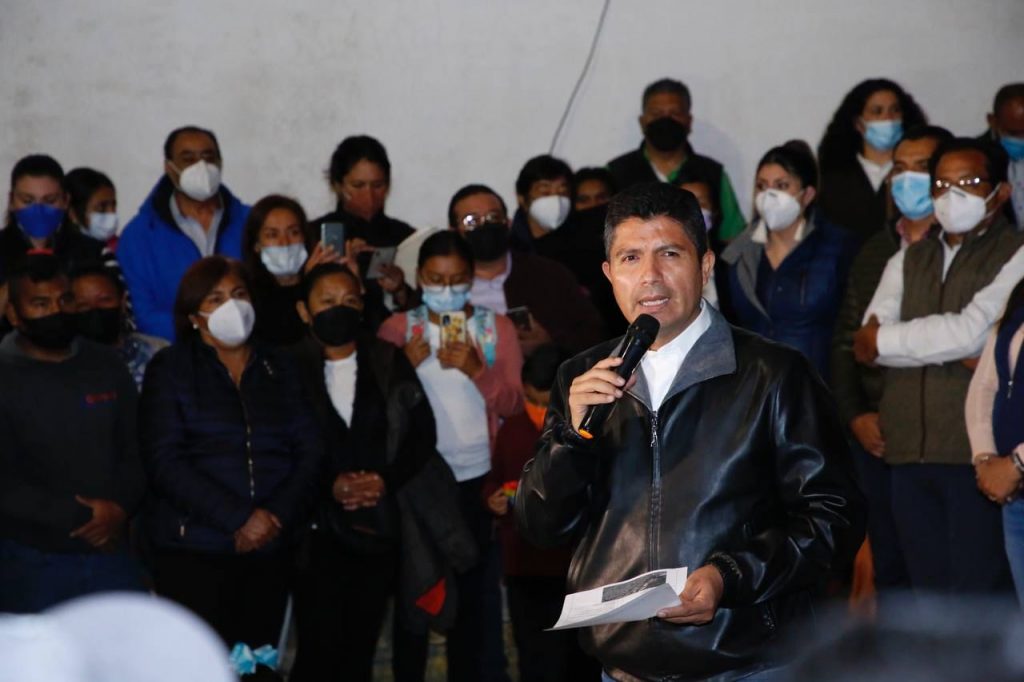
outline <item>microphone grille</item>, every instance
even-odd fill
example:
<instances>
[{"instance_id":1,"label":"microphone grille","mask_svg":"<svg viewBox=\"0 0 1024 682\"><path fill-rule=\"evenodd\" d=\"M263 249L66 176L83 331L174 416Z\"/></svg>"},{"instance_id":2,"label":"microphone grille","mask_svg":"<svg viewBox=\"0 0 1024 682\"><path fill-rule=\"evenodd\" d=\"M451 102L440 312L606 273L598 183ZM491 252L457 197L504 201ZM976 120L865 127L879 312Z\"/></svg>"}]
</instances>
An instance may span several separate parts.
<instances>
[{"instance_id":1,"label":"microphone grille","mask_svg":"<svg viewBox=\"0 0 1024 682\"><path fill-rule=\"evenodd\" d=\"M660 329L660 322L652 316L647 314L640 314L631 325L630 332L649 340L648 343L653 343Z\"/></svg>"}]
</instances>

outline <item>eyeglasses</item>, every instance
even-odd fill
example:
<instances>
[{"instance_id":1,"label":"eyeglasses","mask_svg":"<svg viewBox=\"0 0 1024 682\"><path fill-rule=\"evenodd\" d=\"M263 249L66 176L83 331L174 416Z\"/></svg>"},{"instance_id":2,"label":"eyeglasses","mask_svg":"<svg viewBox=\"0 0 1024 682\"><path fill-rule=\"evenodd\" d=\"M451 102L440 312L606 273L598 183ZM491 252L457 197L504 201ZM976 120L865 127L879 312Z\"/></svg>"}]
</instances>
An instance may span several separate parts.
<instances>
[{"instance_id":1,"label":"eyeglasses","mask_svg":"<svg viewBox=\"0 0 1024 682\"><path fill-rule=\"evenodd\" d=\"M991 182L986 178L974 177L972 178L962 178L954 182L938 179L934 181L933 185L934 189L941 192L950 189L953 185L962 189L976 187L982 184Z\"/></svg>"},{"instance_id":2,"label":"eyeglasses","mask_svg":"<svg viewBox=\"0 0 1024 682\"><path fill-rule=\"evenodd\" d=\"M499 211L492 211L485 214L480 214L474 213L468 214L461 219L461 224L467 231L471 231L488 224L504 224L506 220L505 215Z\"/></svg>"}]
</instances>

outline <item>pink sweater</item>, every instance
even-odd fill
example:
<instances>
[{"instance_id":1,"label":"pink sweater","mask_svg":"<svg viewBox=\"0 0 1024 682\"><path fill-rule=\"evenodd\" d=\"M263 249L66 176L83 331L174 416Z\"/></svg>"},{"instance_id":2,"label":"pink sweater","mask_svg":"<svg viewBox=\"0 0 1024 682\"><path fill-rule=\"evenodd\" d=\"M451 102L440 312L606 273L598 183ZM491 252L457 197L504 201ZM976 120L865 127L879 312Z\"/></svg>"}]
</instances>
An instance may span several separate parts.
<instances>
[{"instance_id":1,"label":"pink sweater","mask_svg":"<svg viewBox=\"0 0 1024 682\"><path fill-rule=\"evenodd\" d=\"M480 354L483 369L473 380L485 401L492 449L501 418L520 413L523 408L521 376L523 360L515 326L506 316L495 314L497 337L494 366L488 367ZM397 313L386 319L379 329L378 337L400 348L406 345L407 313Z\"/></svg>"}]
</instances>

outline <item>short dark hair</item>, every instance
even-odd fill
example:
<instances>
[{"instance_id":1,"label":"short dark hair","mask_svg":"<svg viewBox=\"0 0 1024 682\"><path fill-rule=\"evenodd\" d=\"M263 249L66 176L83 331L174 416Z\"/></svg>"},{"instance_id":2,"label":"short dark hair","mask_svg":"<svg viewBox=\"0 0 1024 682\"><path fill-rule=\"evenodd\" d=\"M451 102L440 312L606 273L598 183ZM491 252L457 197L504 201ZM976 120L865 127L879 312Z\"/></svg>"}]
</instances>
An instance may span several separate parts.
<instances>
[{"instance_id":1,"label":"short dark hair","mask_svg":"<svg viewBox=\"0 0 1024 682\"><path fill-rule=\"evenodd\" d=\"M74 269L69 275L69 279L72 284L76 281L83 278L91 276L95 276L104 278L114 286L120 296L126 292L126 286L116 272L110 268L102 265L92 264Z\"/></svg>"},{"instance_id":2,"label":"short dark hair","mask_svg":"<svg viewBox=\"0 0 1024 682\"><path fill-rule=\"evenodd\" d=\"M79 167L68 172L65 177L64 183L69 196L69 207L74 212L77 219L85 223L86 206L97 191L104 188L114 189L114 185L108 176L97 170L86 167Z\"/></svg>"},{"instance_id":3,"label":"short dark hair","mask_svg":"<svg viewBox=\"0 0 1024 682\"><path fill-rule=\"evenodd\" d=\"M697 166L693 164L683 164L683 166L676 175L676 181L672 183L679 187L685 184L707 184L709 188L714 189L715 182L708 173ZM716 205L718 204L718 197L713 197Z\"/></svg>"},{"instance_id":4,"label":"short dark hair","mask_svg":"<svg viewBox=\"0 0 1024 682\"><path fill-rule=\"evenodd\" d=\"M23 177L50 177L57 181L64 189L65 175L60 164L52 156L41 154L33 154L21 158L12 168L10 186L12 190L17 181Z\"/></svg>"},{"instance_id":5,"label":"short dark hair","mask_svg":"<svg viewBox=\"0 0 1024 682\"><path fill-rule=\"evenodd\" d=\"M253 205L248 214L243 230L242 261L252 274L257 276L270 274L263 263L261 258L256 255L254 248L259 240L259 232L264 223L271 212L278 209L284 209L289 211L296 217L303 232L304 241L307 251L311 253L316 241L315 235L308 223L306 214L299 202L292 198L276 194L272 194L262 198Z\"/></svg>"},{"instance_id":6,"label":"short dark hair","mask_svg":"<svg viewBox=\"0 0 1024 682\"><path fill-rule=\"evenodd\" d=\"M253 289L248 273L240 261L222 256L216 255L203 258L192 264L184 274L178 288L174 305L174 327L177 340L181 340L195 334L189 317L197 312L206 296L210 293L220 280L229 274L235 274L251 293Z\"/></svg>"},{"instance_id":7,"label":"short dark hair","mask_svg":"<svg viewBox=\"0 0 1024 682\"><path fill-rule=\"evenodd\" d=\"M601 167L584 167L576 171L572 178L573 196L577 193L579 188L584 182L595 181L603 183L609 189L609 196L614 195L617 190L617 187L613 176L607 168Z\"/></svg>"},{"instance_id":8,"label":"short dark hair","mask_svg":"<svg viewBox=\"0 0 1024 682\"><path fill-rule=\"evenodd\" d=\"M997 116L1001 108L1006 104L1015 99L1020 99L1024 100L1024 82L1018 82L1016 83L1010 83L1002 86L997 92L994 99L992 113Z\"/></svg>"},{"instance_id":9,"label":"short dark hair","mask_svg":"<svg viewBox=\"0 0 1024 682\"><path fill-rule=\"evenodd\" d=\"M448 221L449 227L453 229L457 227L455 208L457 204L465 198L479 194L488 194L493 196L497 199L501 206L503 211L507 217L508 213L506 204L501 196L488 186L481 184L469 184L459 189L452 197L448 206Z\"/></svg>"},{"instance_id":10,"label":"short dark hair","mask_svg":"<svg viewBox=\"0 0 1024 682\"><path fill-rule=\"evenodd\" d=\"M758 170L767 165L771 164L780 165L786 172L799 178L803 187L818 187L818 168L812 151L808 144L802 140L790 140L781 145L773 148L766 152L757 165Z\"/></svg>"},{"instance_id":11,"label":"short dark hair","mask_svg":"<svg viewBox=\"0 0 1024 682\"><path fill-rule=\"evenodd\" d=\"M171 131L165 140L164 147L164 156L166 160L172 159L173 147L176 140L180 135L189 133L202 134L209 136L213 142L219 158L221 153L218 141L214 131L193 125L186 125Z\"/></svg>"},{"instance_id":12,"label":"short dark hair","mask_svg":"<svg viewBox=\"0 0 1024 682\"><path fill-rule=\"evenodd\" d=\"M649 182L635 185L616 194L610 201L605 222L604 239L606 257L610 257L610 251L615 231L619 224L631 218L649 220L659 216L665 216L679 223L696 248L698 259L702 259L708 248L708 239L703 217L699 204L693 194L670 184L658 182Z\"/></svg>"},{"instance_id":13,"label":"short dark hair","mask_svg":"<svg viewBox=\"0 0 1024 682\"><path fill-rule=\"evenodd\" d=\"M472 271L475 264L472 252L466 240L457 232L453 230L441 230L427 237L420 246L417 262L417 268L422 267L428 259L433 257L454 255L463 259Z\"/></svg>"},{"instance_id":14,"label":"short dark hair","mask_svg":"<svg viewBox=\"0 0 1024 682\"><path fill-rule=\"evenodd\" d=\"M355 274L346 266L336 262L327 262L316 265L308 272L304 273L301 279L301 300L308 304L310 295L317 282L322 279L334 275L341 275L347 277L355 284L357 290L362 298L362 284L358 276Z\"/></svg>"},{"instance_id":15,"label":"short dark hair","mask_svg":"<svg viewBox=\"0 0 1024 682\"><path fill-rule=\"evenodd\" d=\"M62 278L67 278L67 274L60 260L55 255L47 253L35 253L26 255L16 260L8 279L8 300L16 306L23 286L26 281L38 283L51 281Z\"/></svg>"},{"instance_id":16,"label":"short dark hair","mask_svg":"<svg viewBox=\"0 0 1024 682\"><path fill-rule=\"evenodd\" d=\"M539 347L529 356L524 359L521 374L522 383L542 391L551 390L555 380L559 366L567 359L567 355L554 344L546 344Z\"/></svg>"},{"instance_id":17,"label":"short dark hair","mask_svg":"<svg viewBox=\"0 0 1024 682\"><path fill-rule=\"evenodd\" d=\"M673 94L679 96L684 102L688 111L692 105L691 95L689 89L683 82L669 78L662 78L648 85L643 92L642 101L642 108L645 108L648 101L652 96L659 94Z\"/></svg>"},{"instance_id":18,"label":"short dark hair","mask_svg":"<svg viewBox=\"0 0 1024 682\"><path fill-rule=\"evenodd\" d=\"M923 124L914 127L906 131L894 149L904 142L909 141L917 141L923 139L930 139L940 144L955 137L950 131L943 127L934 125Z\"/></svg>"},{"instance_id":19,"label":"short dark hair","mask_svg":"<svg viewBox=\"0 0 1024 682\"><path fill-rule=\"evenodd\" d=\"M527 161L520 171L515 186L517 195L526 197L535 183L542 181L548 181L563 178L571 185L573 174L570 166L565 162L550 155L545 154L534 157Z\"/></svg>"},{"instance_id":20,"label":"short dark hair","mask_svg":"<svg viewBox=\"0 0 1024 682\"><path fill-rule=\"evenodd\" d=\"M937 167L942 157L948 154L964 151L975 151L981 153L986 159L985 169L993 186L1007 181L1008 156L1000 144L994 144L989 140L961 137L954 137L940 144L931 157L928 168L930 177L934 181Z\"/></svg>"},{"instance_id":21,"label":"short dark hair","mask_svg":"<svg viewBox=\"0 0 1024 682\"><path fill-rule=\"evenodd\" d=\"M386 179L390 184L391 172L391 166L385 147L376 139L366 135L345 137L337 146L331 156L328 174L330 182L340 182L358 162L366 160L380 167Z\"/></svg>"}]
</instances>

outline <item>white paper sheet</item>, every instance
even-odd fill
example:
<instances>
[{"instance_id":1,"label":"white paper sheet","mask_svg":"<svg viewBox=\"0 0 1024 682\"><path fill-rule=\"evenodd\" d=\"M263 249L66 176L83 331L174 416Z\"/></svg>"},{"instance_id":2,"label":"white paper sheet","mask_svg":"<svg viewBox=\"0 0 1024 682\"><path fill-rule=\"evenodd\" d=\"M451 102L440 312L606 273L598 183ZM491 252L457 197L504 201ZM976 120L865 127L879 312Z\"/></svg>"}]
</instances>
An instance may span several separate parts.
<instances>
[{"instance_id":1,"label":"white paper sheet","mask_svg":"<svg viewBox=\"0 0 1024 682\"><path fill-rule=\"evenodd\" d=\"M685 584L688 572L686 567L670 569L661 569L649 572L628 580L577 593L566 595L559 621L550 630L558 630L604 624L644 620L655 616L659 610L679 604L679 596Z\"/></svg>"}]
</instances>

